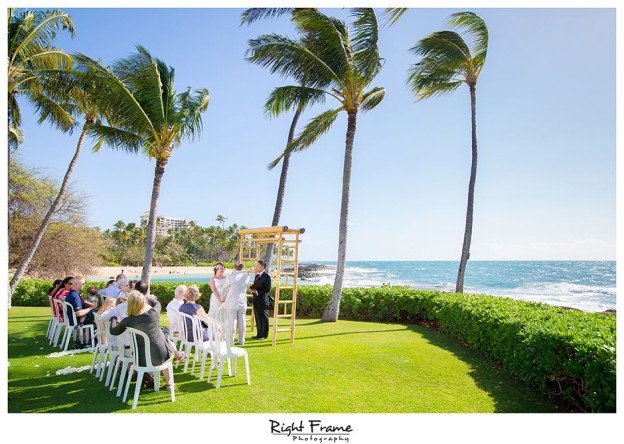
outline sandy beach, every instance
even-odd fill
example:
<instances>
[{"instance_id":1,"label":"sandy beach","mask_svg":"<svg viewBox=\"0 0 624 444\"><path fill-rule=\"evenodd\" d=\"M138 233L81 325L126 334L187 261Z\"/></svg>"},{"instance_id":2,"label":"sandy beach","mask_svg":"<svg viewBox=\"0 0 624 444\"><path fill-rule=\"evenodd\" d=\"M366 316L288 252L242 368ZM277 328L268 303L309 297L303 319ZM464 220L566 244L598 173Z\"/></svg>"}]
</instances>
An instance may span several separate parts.
<instances>
[{"instance_id":1,"label":"sandy beach","mask_svg":"<svg viewBox=\"0 0 624 444\"><path fill-rule=\"evenodd\" d=\"M116 275L122 272L130 279L140 279L141 275L142 267L122 266L124 267L98 267L94 269L93 273L85 276L86 280L96 280L106 278L110 278L114 279ZM152 276L179 275L213 275L214 271L211 267L179 266L163 266L161 267L153 266L151 272ZM228 274L231 270L226 269L226 274Z\"/></svg>"}]
</instances>

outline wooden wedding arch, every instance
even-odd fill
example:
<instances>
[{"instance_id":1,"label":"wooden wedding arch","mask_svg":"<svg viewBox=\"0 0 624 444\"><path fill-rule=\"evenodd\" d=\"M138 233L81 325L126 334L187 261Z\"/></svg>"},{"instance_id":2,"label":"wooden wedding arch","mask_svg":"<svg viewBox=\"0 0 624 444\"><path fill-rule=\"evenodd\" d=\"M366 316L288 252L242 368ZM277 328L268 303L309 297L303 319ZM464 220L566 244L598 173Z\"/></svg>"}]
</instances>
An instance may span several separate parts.
<instances>
[{"instance_id":1,"label":"wooden wedding arch","mask_svg":"<svg viewBox=\"0 0 624 444\"><path fill-rule=\"evenodd\" d=\"M261 259L261 255L269 244L274 244L274 251L277 257L275 265L267 264L267 268L270 273L275 290L273 309L273 322L272 345L276 345L277 333L290 332L290 343L294 342L297 298L298 252L300 241L300 235L305 232L305 228L290 228L286 226L274 226L272 227L241 229L236 233L240 236L239 243L239 257L241 261L257 261ZM292 299L281 299L281 290L292 289ZM254 312L252 303L250 317L250 327L253 332L254 326ZM280 319L290 319L290 324L280 323ZM251 293L248 293L248 298L252 297Z\"/></svg>"}]
</instances>

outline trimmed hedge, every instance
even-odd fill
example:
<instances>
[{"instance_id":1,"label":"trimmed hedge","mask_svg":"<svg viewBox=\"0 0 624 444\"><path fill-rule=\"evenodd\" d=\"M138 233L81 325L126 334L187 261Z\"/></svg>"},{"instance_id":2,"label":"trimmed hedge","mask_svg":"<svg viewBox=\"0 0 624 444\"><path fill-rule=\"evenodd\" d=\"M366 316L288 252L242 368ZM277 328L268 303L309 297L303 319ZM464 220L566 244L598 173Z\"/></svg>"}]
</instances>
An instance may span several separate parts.
<instances>
[{"instance_id":1,"label":"trimmed hedge","mask_svg":"<svg viewBox=\"0 0 624 444\"><path fill-rule=\"evenodd\" d=\"M579 409L597 412L616 412L616 323L613 315L568 310L549 305L486 295L459 294L420 290L407 287L382 286L378 288L344 288L340 308L340 319L396 323L419 323L424 321L433 323L443 332L456 338L471 348L498 362L521 380L549 395L559 396L576 405ZM316 318L322 317L333 287L327 286L298 286L297 316ZM13 305L26 306L47 306L47 292L51 282L31 279L21 281L13 296ZM158 297L163 307L172 299L174 290L179 283L171 282L156 282L151 285L151 293ZM207 283L199 283L200 292L204 295L198 302L208 309L210 289ZM284 290L281 298L288 298L289 291ZM103 287L104 282L86 283Z\"/></svg>"}]
</instances>

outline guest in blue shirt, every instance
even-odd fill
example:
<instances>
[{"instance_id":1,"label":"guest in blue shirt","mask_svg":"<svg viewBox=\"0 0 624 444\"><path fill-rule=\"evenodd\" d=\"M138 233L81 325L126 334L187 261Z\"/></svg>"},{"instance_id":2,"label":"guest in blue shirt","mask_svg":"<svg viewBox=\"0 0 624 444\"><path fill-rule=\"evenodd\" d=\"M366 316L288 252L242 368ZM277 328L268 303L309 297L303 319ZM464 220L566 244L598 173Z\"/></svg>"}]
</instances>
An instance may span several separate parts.
<instances>
[{"instance_id":1,"label":"guest in blue shirt","mask_svg":"<svg viewBox=\"0 0 624 444\"><path fill-rule=\"evenodd\" d=\"M77 318L80 317L85 316L84 324L93 324L94 320L93 312L93 307L84 307L80 296L80 292L85 282L82 276L75 276L70 282L70 290L65 299L65 301L71 305ZM68 318L70 325L73 325L73 316Z\"/></svg>"}]
</instances>

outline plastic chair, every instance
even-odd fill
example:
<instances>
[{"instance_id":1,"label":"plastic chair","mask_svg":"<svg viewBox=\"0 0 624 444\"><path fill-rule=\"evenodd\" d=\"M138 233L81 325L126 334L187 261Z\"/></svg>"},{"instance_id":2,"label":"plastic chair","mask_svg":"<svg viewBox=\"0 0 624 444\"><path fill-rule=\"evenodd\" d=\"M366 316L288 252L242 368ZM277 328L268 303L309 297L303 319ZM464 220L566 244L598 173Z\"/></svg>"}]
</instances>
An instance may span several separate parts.
<instances>
[{"instance_id":1,"label":"plastic chair","mask_svg":"<svg viewBox=\"0 0 624 444\"><path fill-rule=\"evenodd\" d=\"M51 310L51 318L50 318L46 334L46 338L50 340L50 344L52 339L53 335L54 330L55 331L58 320L57 318L52 296L48 295L49 303Z\"/></svg>"},{"instance_id":2,"label":"plastic chair","mask_svg":"<svg viewBox=\"0 0 624 444\"><path fill-rule=\"evenodd\" d=\"M65 325L63 314L64 309L62 300L52 298L52 303L55 309L56 323L53 332L51 333L50 344L56 347L60 338L60 334L62 330Z\"/></svg>"},{"instance_id":3,"label":"plastic chair","mask_svg":"<svg viewBox=\"0 0 624 444\"><path fill-rule=\"evenodd\" d=\"M170 333L168 339L173 343L178 351L182 345L182 341L183 333L181 326L181 317L177 314L168 312L167 315L169 321L169 325ZM176 359L176 370L178 367L178 362Z\"/></svg>"},{"instance_id":4,"label":"plastic chair","mask_svg":"<svg viewBox=\"0 0 624 444\"><path fill-rule=\"evenodd\" d=\"M203 341L203 330L201 321L196 315L192 316L185 313L179 313L180 317L180 323L182 327L182 339L187 345L188 352L185 353L189 356L190 348L195 347L195 352L193 358L193 363L191 371L191 376L194 372L195 364L201 361L201 365L199 378L203 379L205 372L205 366L208 355L210 355L212 360L212 349L210 341ZM193 341L188 341L189 335L189 331L192 332ZM188 367L188 358L185 364L185 373Z\"/></svg>"},{"instance_id":5,"label":"plastic chair","mask_svg":"<svg viewBox=\"0 0 624 444\"><path fill-rule=\"evenodd\" d=\"M233 358L234 362L233 367L233 376L236 376L237 359L244 356L246 372L247 379L247 383L250 384L250 375L248 355L247 351L240 347L229 346L231 338L226 337L225 341L220 340L222 336L222 332L226 332L226 335L229 336L227 325L227 319L224 323L214 318L209 318L209 329L211 330L209 336L213 352L212 357L213 357L207 381L209 383L211 379L212 371L218 361L219 366L217 379L216 388L220 388L224 364L227 359L229 364L229 359Z\"/></svg>"},{"instance_id":6,"label":"plastic chair","mask_svg":"<svg viewBox=\"0 0 624 444\"><path fill-rule=\"evenodd\" d=\"M77 319L74 310L70 303L62 301L64 308L64 317L63 322L65 326L65 330L60 347L67 351L70 339L75 339L75 334L78 333L90 332L91 347L94 347L94 327L92 324L86 325L78 325ZM73 319L73 325L70 324L69 319Z\"/></svg>"},{"instance_id":7,"label":"plastic chair","mask_svg":"<svg viewBox=\"0 0 624 444\"><path fill-rule=\"evenodd\" d=\"M125 378L129 376L130 372L130 368L133 362L133 356L127 354L127 350L124 345L123 348L120 344L120 352L117 357L114 367L111 381L110 382L110 390L112 391L114 386L116 377L121 364L121 369L119 378L119 382L116 394L118 398L121 394ZM125 333L119 336L121 337L125 337ZM119 341L123 344L124 340Z\"/></svg>"},{"instance_id":8,"label":"plastic chair","mask_svg":"<svg viewBox=\"0 0 624 444\"><path fill-rule=\"evenodd\" d=\"M101 319L100 315L94 312L94 323L96 328L95 332L97 343L94 349L93 354L93 358L91 366L90 373L93 373L94 368L96 369L95 378L99 378L101 370L103 373L103 359L107 351L109 346L108 339L106 335L104 322ZM96 359L99 354L99 359L96 366Z\"/></svg>"},{"instance_id":9,"label":"plastic chair","mask_svg":"<svg viewBox=\"0 0 624 444\"><path fill-rule=\"evenodd\" d=\"M154 373L154 391L158 393L160 382L160 372L165 369L168 369L170 376L171 401L175 403L175 393L172 359L160 365L154 366L152 362L150 350L150 341L146 334L136 329L128 327L127 331L130 337L131 350L134 358L131 366L129 372L123 399L123 402L126 402L132 375L135 370L137 372L137 376L132 409L136 408L141 388L143 376L146 372ZM145 367L139 364L140 349L142 348L145 359ZM141 337L143 342L142 346L139 345L138 338Z\"/></svg>"}]
</instances>

